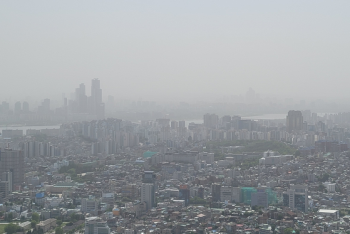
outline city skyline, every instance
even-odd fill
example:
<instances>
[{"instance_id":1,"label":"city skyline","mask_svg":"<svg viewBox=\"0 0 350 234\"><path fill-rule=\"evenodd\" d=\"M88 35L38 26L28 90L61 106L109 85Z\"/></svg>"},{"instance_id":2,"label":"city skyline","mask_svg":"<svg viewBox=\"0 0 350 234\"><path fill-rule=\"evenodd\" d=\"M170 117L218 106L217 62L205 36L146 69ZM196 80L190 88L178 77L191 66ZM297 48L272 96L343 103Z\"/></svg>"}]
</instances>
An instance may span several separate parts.
<instances>
[{"instance_id":1,"label":"city skyline","mask_svg":"<svg viewBox=\"0 0 350 234\"><path fill-rule=\"evenodd\" d=\"M141 1L75 1L19 0L0 2L0 178L0 233L47 234L194 234L350 234L350 95L348 88L350 73L350 13L350 1L343 0L335 1L316 0L304 1L233 1L225 0L161 1L157 0Z\"/></svg>"}]
</instances>

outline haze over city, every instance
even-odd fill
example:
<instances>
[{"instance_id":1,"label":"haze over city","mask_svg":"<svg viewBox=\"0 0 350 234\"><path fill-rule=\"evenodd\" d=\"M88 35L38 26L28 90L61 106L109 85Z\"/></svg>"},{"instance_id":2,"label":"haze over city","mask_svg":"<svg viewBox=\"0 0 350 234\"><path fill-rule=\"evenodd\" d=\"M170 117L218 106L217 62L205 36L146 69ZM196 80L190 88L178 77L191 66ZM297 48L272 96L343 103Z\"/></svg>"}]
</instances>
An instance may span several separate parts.
<instances>
[{"instance_id":1,"label":"haze over city","mask_svg":"<svg viewBox=\"0 0 350 234\"><path fill-rule=\"evenodd\" d=\"M350 114L349 95L350 55L350 1L247 1L153 1L43 1L0 1L0 234L256 234L350 234Z\"/></svg>"}]
</instances>

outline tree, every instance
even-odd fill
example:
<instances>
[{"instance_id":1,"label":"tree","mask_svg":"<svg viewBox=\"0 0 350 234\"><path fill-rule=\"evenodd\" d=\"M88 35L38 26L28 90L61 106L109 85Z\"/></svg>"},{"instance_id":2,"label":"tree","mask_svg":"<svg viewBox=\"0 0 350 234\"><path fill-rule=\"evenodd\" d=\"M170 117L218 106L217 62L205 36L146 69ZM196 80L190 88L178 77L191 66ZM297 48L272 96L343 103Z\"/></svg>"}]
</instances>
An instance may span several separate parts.
<instances>
[{"instance_id":1,"label":"tree","mask_svg":"<svg viewBox=\"0 0 350 234\"><path fill-rule=\"evenodd\" d=\"M34 222L39 223L40 219L40 217L38 213L33 213L32 216L32 221L36 221Z\"/></svg>"},{"instance_id":2,"label":"tree","mask_svg":"<svg viewBox=\"0 0 350 234\"><path fill-rule=\"evenodd\" d=\"M64 233L62 228L61 227L57 227L55 230L55 234L63 234Z\"/></svg>"},{"instance_id":3,"label":"tree","mask_svg":"<svg viewBox=\"0 0 350 234\"><path fill-rule=\"evenodd\" d=\"M13 214L11 213L7 214L9 215L5 215L5 220L9 222L11 222L13 218Z\"/></svg>"},{"instance_id":4,"label":"tree","mask_svg":"<svg viewBox=\"0 0 350 234\"><path fill-rule=\"evenodd\" d=\"M74 209L75 207L72 203L68 203L67 208L70 209Z\"/></svg>"},{"instance_id":5,"label":"tree","mask_svg":"<svg viewBox=\"0 0 350 234\"><path fill-rule=\"evenodd\" d=\"M292 234L293 233L293 229L291 228L285 228L283 232L285 234Z\"/></svg>"},{"instance_id":6,"label":"tree","mask_svg":"<svg viewBox=\"0 0 350 234\"><path fill-rule=\"evenodd\" d=\"M61 221L63 220L57 220L56 224L59 226L61 226L63 222Z\"/></svg>"},{"instance_id":7,"label":"tree","mask_svg":"<svg viewBox=\"0 0 350 234\"><path fill-rule=\"evenodd\" d=\"M7 234L10 234L15 233L20 230L20 227L18 225L11 223L7 225L6 225L4 229Z\"/></svg>"},{"instance_id":8,"label":"tree","mask_svg":"<svg viewBox=\"0 0 350 234\"><path fill-rule=\"evenodd\" d=\"M325 182L329 179L330 175L326 173L324 174L322 174L322 176L318 178L320 182Z\"/></svg>"},{"instance_id":9,"label":"tree","mask_svg":"<svg viewBox=\"0 0 350 234\"><path fill-rule=\"evenodd\" d=\"M253 215L255 213L251 212L245 212L244 215L244 217L248 217Z\"/></svg>"},{"instance_id":10,"label":"tree","mask_svg":"<svg viewBox=\"0 0 350 234\"><path fill-rule=\"evenodd\" d=\"M32 234L38 234L37 228L35 227L33 227Z\"/></svg>"},{"instance_id":11,"label":"tree","mask_svg":"<svg viewBox=\"0 0 350 234\"><path fill-rule=\"evenodd\" d=\"M318 190L322 192L324 192L326 188L321 182L318 187Z\"/></svg>"},{"instance_id":12,"label":"tree","mask_svg":"<svg viewBox=\"0 0 350 234\"><path fill-rule=\"evenodd\" d=\"M34 228L36 227L36 222L35 221L31 221L31 227Z\"/></svg>"},{"instance_id":13,"label":"tree","mask_svg":"<svg viewBox=\"0 0 350 234\"><path fill-rule=\"evenodd\" d=\"M75 168L72 168L68 170L67 173L71 175L73 177L77 176L76 175L76 171Z\"/></svg>"},{"instance_id":14,"label":"tree","mask_svg":"<svg viewBox=\"0 0 350 234\"><path fill-rule=\"evenodd\" d=\"M273 232L275 232L276 227L277 226L273 224L271 225L272 231Z\"/></svg>"}]
</instances>

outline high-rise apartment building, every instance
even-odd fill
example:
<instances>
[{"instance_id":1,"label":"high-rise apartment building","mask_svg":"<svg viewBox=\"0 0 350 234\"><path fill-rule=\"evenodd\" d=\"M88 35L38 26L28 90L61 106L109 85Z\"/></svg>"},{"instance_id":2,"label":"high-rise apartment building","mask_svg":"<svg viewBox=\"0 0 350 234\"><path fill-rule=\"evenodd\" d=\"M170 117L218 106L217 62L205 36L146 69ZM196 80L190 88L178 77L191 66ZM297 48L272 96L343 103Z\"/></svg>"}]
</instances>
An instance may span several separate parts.
<instances>
[{"instance_id":1,"label":"high-rise apartment building","mask_svg":"<svg viewBox=\"0 0 350 234\"><path fill-rule=\"evenodd\" d=\"M154 184L150 183L142 183L141 190L141 202L145 202L147 210L151 209L155 204L155 188Z\"/></svg>"},{"instance_id":2,"label":"high-rise apartment building","mask_svg":"<svg viewBox=\"0 0 350 234\"><path fill-rule=\"evenodd\" d=\"M155 180L156 182L156 177L153 171L145 171L143 177L141 189L141 202L145 202L147 206L146 207L147 210L152 208L155 204L155 195L156 187Z\"/></svg>"},{"instance_id":3,"label":"high-rise apartment building","mask_svg":"<svg viewBox=\"0 0 350 234\"><path fill-rule=\"evenodd\" d=\"M290 110L286 118L286 123L287 131L290 132L295 131L299 131L303 129L303 116L301 111L298 111Z\"/></svg>"},{"instance_id":4,"label":"high-rise apartment building","mask_svg":"<svg viewBox=\"0 0 350 234\"><path fill-rule=\"evenodd\" d=\"M215 128L217 127L219 122L219 119L218 115L212 114L207 114L209 113L205 114L203 118L204 120L204 126L208 127L209 128Z\"/></svg>"},{"instance_id":5,"label":"high-rise apartment building","mask_svg":"<svg viewBox=\"0 0 350 234\"><path fill-rule=\"evenodd\" d=\"M12 186L11 188L15 186L16 185L21 185L24 181L24 156L23 151L8 149L10 148L0 149L0 175L7 172L11 172L12 174Z\"/></svg>"}]
</instances>

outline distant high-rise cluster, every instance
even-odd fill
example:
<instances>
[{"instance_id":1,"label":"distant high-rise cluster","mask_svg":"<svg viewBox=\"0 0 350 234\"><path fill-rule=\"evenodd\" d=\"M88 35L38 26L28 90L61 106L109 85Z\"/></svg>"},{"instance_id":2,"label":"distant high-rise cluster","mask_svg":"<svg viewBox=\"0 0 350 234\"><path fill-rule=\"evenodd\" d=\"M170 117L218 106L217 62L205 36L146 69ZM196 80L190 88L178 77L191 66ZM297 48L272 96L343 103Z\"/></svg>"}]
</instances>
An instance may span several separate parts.
<instances>
[{"instance_id":1,"label":"distant high-rise cluster","mask_svg":"<svg viewBox=\"0 0 350 234\"><path fill-rule=\"evenodd\" d=\"M93 79L91 85L91 94L89 97L86 93L86 87L84 83L80 84L78 88L76 88L74 93L69 98L65 97L63 99L63 105L58 103L54 100L47 98L44 99L36 105L30 107L28 100L22 102L18 101L11 103L3 100L0 104L0 119L4 125L11 123L22 124L22 123L38 125L39 124L71 122L84 120L105 119L105 105L102 101L102 90L100 86L100 79ZM109 107L113 108L114 101L112 97L109 97ZM36 103L31 102L31 105Z\"/></svg>"},{"instance_id":2,"label":"distant high-rise cluster","mask_svg":"<svg viewBox=\"0 0 350 234\"><path fill-rule=\"evenodd\" d=\"M75 91L75 95L74 99L69 102L70 108L69 108L72 113L81 113L90 114L95 116L99 119L104 118L105 108L104 104L102 101L102 90L100 87L100 80L96 78L92 80L91 87L91 96L87 97L86 92L85 84L80 84L78 88L77 87Z\"/></svg>"}]
</instances>

